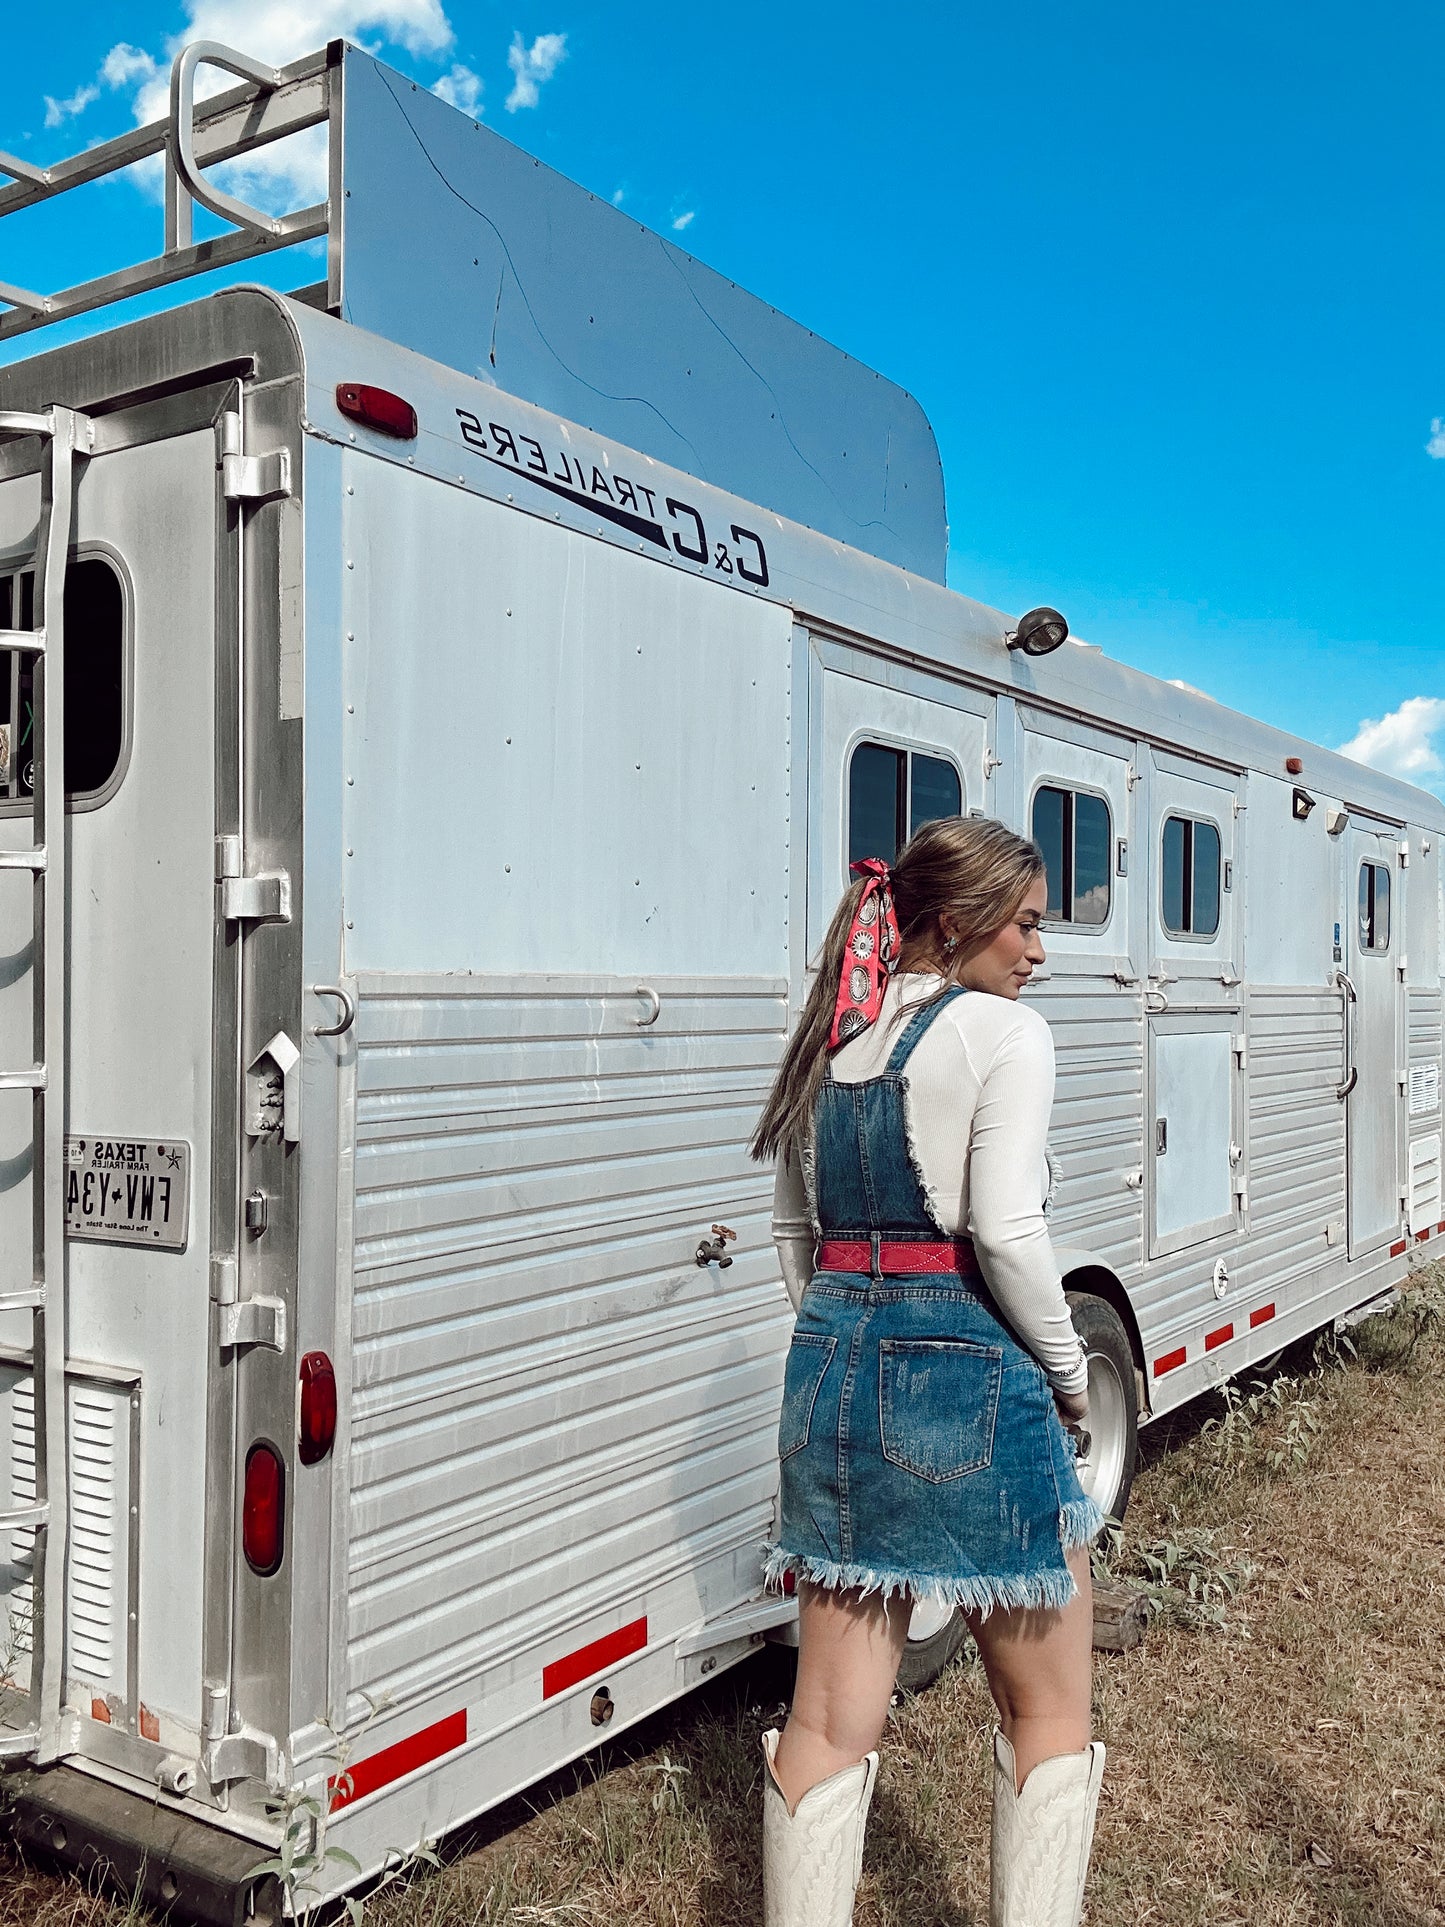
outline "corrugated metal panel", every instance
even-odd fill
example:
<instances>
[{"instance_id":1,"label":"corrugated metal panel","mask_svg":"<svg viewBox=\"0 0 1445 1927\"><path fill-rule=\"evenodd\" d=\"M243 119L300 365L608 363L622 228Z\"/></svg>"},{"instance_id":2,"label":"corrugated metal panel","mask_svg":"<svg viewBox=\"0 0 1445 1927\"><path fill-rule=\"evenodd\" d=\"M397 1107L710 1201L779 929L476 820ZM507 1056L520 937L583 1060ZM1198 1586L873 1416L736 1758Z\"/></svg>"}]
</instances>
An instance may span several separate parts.
<instances>
[{"instance_id":1,"label":"corrugated metal panel","mask_svg":"<svg viewBox=\"0 0 1445 1927\"><path fill-rule=\"evenodd\" d=\"M1283 1279L1320 1264L1325 1222L1343 1218L1345 1183L1345 1107L1335 1094L1342 1072L1344 1045L1339 995L1323 988L1270 988L1252 990L1248 998L1250 1236L1241 1269L1244 1276Z\"/></svg>"},{"instance_id":2,"label":"corrugated metal panel","mask_svg":"<svg viewBox=\"0 0 1445 1927\"><path fill-rule=\"evenodd\" d=\"M1131 1273L1143 1258L1143 1192L1124 1181L1143 1167L1144 1025L1140 1001L1117 992L1106 997L1095 987L1056 980L1041 987L1037 1004L1053 1030L1058 1080L1049 1143L1061 1162L1060 1185L1050 1229L1059 1242L1081 1245L1125 1273Z\"/></svg>"},{"instance_id":3,"label":"corrugated metal panel","mask_svg":"<svg viewBox=\"0 0 1445 1927\"><path fill-rule=\"evenodd\" d=\"M631 981L365 977L359 995L349 1633L350 1692L407 1699L521 1652L698 1564L762 1544L771 1522L777 1401L790 1320L769 1235L771 1181L744 1150L786 1032L786 985L768 980L654 980L662 1011L651 1026ZM698 1269L692 1254L715 1220L739 1232L731 1269Z\"/></svg>"}]
</instances>

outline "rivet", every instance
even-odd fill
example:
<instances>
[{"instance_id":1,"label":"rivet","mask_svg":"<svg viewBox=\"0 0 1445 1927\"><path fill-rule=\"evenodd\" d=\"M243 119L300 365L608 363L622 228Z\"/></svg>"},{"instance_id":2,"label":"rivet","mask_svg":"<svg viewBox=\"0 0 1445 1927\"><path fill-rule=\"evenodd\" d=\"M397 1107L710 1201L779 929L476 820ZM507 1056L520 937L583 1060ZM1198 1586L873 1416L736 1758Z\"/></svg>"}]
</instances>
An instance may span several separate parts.
<instances>
[{"instance_id":1,"label":"rivet","mask_svg":"<svg viewBox=\"0 0 1445 1927\"><path fill-rule=\"evenodd\" d=\"M347 714L354 714L354 705L349 703L347 704Z\"/></svg>"},{"instance_id":2,"label":"rivet","mask_svg":"<svg viewBox=\"0 0 1445 1927\"><path fill-rule=\"evenodd\" d=\"M347 485L346 492L348 496L354 496L354 485Z\"/></svg>"},{"instance_id":3,"label":"rivet","mask_svg":"<svg viewBox=\"0 0 1445 1927\"><path fill-rule=\"evenodd\" d=\"M354 776L348 774L347 781L348 786L354 786Z\"/></svg>"},{"instance_id":4,"label":"rivet","mask_svg":"<svg viewBox=\"0 0 1445 1927\"><path fill-rule=\"evenodd\" d=\"M354 854L354 850L352 847L348 847L346 851L347 857L352 857Z\"/></svg>"},{"instance_id":5,"label":"rivet","mask_svg":"<svg viewBox=\"0 0 1445 1927\"><path fill-rule=\"evenodd\" d=\"M354 927L352 920L347 920L346 928L351 931Z\"/></svg>"},{"instance_id":6,"label":"rivet","mask_svg":"<svg viewBox=\"0 0 1445 1927\"><path fill-rule=\"evenodd\" d=\"M355 641L355 631L348 630L346 633L346 639L349 641Z\"/></svg>"},{"instance_id":7,"label":"rivet","mask_svg":"<svg viewBox=\"0 0 1445 1927\"><path fill-rule=\"evenodd\" d=\"M354 561L351 559L347 559L346 566L348 570L354 569Z\"/></svg>"},{"instance_id":8,"label":"rivet","mask_svg":"<svg viewBox=\"0 0 1445 1927\"><path fill-rule=\"evenodd\" d=\"M509 875L511 871L511 865L507 863L504 867L504 872Z\"/></svg>"}]
</instances>

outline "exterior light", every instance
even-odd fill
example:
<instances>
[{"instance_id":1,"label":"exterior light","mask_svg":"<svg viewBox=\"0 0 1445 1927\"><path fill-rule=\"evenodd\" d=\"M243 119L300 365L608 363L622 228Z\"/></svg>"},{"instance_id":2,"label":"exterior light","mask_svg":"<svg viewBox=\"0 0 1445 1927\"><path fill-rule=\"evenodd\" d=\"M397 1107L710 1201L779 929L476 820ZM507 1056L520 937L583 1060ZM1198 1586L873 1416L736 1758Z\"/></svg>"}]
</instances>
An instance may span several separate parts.
<instances>
[{"instance_id":1,"label":"exterior light","mask_svg":"<svg viewBox=\"0 0 1445 1927\"><path fill-rule=\"evenodd\" d=\"M341 382L336 389L336 404L339 412L373 430L396 439L412 440L418 434L418 422L415 408L402 397L379 387L351 382Z\"/></svg>"},{"instance_id":2,"label":"exterior light","mask_svg":"<svg viewBox=\"0 0 1445 1927\"><path fill-rule=\"evenodd\" d=\"M328 1455L334 1442L337 1420L337 1390L334 1370L328 1355L320 1350L304 1354L300 1364L300 1411L298 1457L303 1466L319 1463Z\"/></svg>"},{"instance_id":3,"label":"exterior light","mask_svg":"<svg viewBox=\"0 0 1445 1927\"><path fill-rule=\"evenodd\" d=\"M1315 799L1304 789L1297 787L1293 791L1293 800L1292 807L1295 820L1303 821L1308 818L1315 806Z\"/></svg>"},{"instance_id":4,"label":"exterior light","mask_svg":"<svg viewBox=\"0 0 1445 1927\"><path fill-rule=\"evenodd\" d=\"M269 1576L280 1568L284 1547L284 1471L279 1455L269 1443L258 1440L249 1449L245 1464L242 1511L242 1539L245 1556L252 1570L261 1576Z\"/></svg>"},{"instance_id":5,"label":"exterior light","mask_svg":"<svg viewBox=\"0 0 1445 1927\"><path fill-rule=\"evenodd\" d=\"M1067 621L1061 613L1049 607L1040 607L1029 611L1019 619L1016 629L1005 633L1005 641L1010 651L1017 650L1029 656L1043 656L1059 648L1067 638L1069 633Z\"/></svg>"}]
</instances>

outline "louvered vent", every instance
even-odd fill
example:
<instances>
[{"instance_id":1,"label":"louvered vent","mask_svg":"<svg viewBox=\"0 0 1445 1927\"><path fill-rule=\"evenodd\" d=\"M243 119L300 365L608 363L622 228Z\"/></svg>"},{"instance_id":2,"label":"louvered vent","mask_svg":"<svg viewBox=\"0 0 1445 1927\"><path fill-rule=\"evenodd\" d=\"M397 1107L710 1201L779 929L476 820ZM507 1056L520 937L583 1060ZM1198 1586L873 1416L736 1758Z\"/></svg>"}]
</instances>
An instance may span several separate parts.
<instances>
[{"instance_id":1,"label":"louvered vent","mask_svg":"<svg viewBox=\"0 0 1445 1927\"><path fill-rule=\"evenodd\" d=\"M1438 1134L1411 1142L1409 1149L1409 1227L1412 1235L1433 1227L1445 1216L1442 1204L1441 1140Z\"/></svg>"},{"instance_id":2,"label":"louvered vent","mask_svg":"<svg viewBox=\"0 0 1445 1927\"><path fill-rule=\"evenodd\" d=\"M1408 1107L1410 1116L1426 1115L1440 1107L1440 1067L1438 1063L1425 1062L1413 1065L1409 1071L1408 1086Z\"/></svg>"},{"instance_id":3,"label":"louvered vent","mask_svg":"<svg viewBox=\"0 0 1445 1927\"><path fill-rule=\"evenodd\" d=\"M126 1388L88 1381L72 1381L68 1396L70 1496L66 1614L67 1634L66 1677L102 1692L126 1696L129 1545L129 1394ZM8 1670L18 1687L25 1684L33 1636L35 1531L27 1529L11 1533L9 1572L2 1577L9 1604ZM35 1418L33 1383L28 1374L14 1377L8 1399L10 1504L20 1505L36 1499Z\"/></svg>"}]
</instances>

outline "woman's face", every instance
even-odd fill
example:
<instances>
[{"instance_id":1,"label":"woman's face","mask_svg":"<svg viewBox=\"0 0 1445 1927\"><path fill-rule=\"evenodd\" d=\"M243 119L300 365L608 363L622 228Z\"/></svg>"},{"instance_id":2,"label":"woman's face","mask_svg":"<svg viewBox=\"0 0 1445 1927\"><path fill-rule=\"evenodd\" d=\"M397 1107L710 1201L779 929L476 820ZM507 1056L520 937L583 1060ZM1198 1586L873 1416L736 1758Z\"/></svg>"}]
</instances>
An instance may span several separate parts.
<instances>
[{"instance_id":1,"label":"woman's face","mask_svg":"<svg viewBox=\"0 0 1445 1927\"><path fill-rule=\"evenodd\" d=\"M1045 961L1045 952L1038 932L1047 902L1047 880L1041 875L1027 892L1011 920L960 966L957 977L967 988L1016 1000L1036 966ZM947 916L940 921L948 934Z\"/></svg>"}]
</instances>

